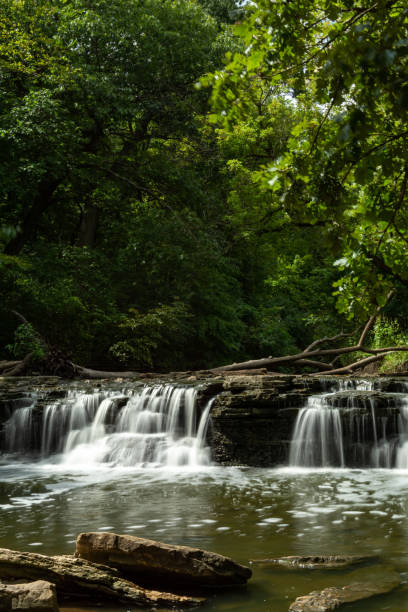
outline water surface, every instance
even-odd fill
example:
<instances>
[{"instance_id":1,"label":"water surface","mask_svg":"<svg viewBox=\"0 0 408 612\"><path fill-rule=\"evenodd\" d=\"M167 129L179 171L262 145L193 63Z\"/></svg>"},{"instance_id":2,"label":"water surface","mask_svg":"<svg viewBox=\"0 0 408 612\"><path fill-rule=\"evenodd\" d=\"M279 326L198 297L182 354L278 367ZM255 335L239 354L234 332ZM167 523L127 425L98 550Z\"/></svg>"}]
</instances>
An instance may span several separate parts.
<instances>
[{"instance_id":1,"label":"water surface","mask_svg":"<svg viewBox=\"0 0 408 612\"><path fill-rule=\"evenodd\" d=\"M285 611L297 596L329 586L343 585L355 581L378 580L396 570L404 583L408 575L408 472L395 470L320 470L207 467L195 468L115 468L107 466L69 466L65 464L8 462L4 457L0 469L0 546L46 554L73 553L77 534L82 531L111 531L155 539L171 543L201 547L227 555L244 564L249 564L252 560L284 555L355 554L380 555L380 564L334 572L313 570L292 571L252 564L254 574L247 587L210 597L202 611ZM348 606L350 610L400 612L408 608L408 588L404 585L391 594ZM104 602L97 601L88 611L96 612ZM130 607L112 608L108 610L125 611Z\"/></svg>"}]
</instances>

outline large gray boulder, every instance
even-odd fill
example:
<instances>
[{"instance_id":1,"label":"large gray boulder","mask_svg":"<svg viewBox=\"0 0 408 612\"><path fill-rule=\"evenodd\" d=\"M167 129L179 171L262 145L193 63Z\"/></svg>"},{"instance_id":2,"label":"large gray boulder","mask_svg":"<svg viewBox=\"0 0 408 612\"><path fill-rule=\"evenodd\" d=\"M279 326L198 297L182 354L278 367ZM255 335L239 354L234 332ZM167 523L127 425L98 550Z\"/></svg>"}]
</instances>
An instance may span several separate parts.
<instances>
[{"instance_id":1,"label":"large gray boulder","mask_svg":"<svg viewBox=\"0 0 408 612\"><path fill-rule=\"evenodd\" d=\"M155 583L161 580L168 581L172 584L178 584L208 587L219 587L243 584L249 579L252 573L250 569L235 562L231 559L215 553L192 547L172 545L141 538L125 535L117 535L113 533L94 533L82 533L78 536L76 546L76 554L81 558L118 568L128 576L147 579L154 579Z\"/></svg>"},{"instance_id":2,"label":"large gray boulder","mask_svg":"<svg viewBox=\"0 0 408 612\"><path fill-rule=\"evenodd\" d=\"M21 584L12 584L0 585L0 610L10 612L11 610L15 611L34 612L58 612L58 606L55 585L42 579L34 582Z\"/></svg>"}]
</instances>

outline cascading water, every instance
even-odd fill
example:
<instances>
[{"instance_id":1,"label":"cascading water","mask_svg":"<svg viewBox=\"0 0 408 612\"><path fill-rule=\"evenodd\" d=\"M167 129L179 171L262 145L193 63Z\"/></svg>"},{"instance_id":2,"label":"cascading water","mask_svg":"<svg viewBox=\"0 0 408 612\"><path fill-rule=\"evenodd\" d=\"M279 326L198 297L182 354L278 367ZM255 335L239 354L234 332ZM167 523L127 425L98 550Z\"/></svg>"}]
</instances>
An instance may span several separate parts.
<instances>
[{"instance_id":1,"label":"cascading water","mask_svg":"<svg viewBox=\"0 0 408 612\"><path fill-rule=\"evenodd\" d=\"M85 465L103 463L113 465L132 466L161 465L174 466L187 465L194 466L210 464L210 449L205 443L212 399L200 412L197 401L197 390L192 387L184 387L167 384L147 386L130 390L85 393L75 390L68 391L67 397L44 406L41 416L39 448L42 458L57 456L59 461L66 464ZM7 451L13 453L27 451L31 437L32 416L35 406L35 401L32 406L16 409L4 427Z\"/></svg>"},{"instance_id":2,"label":"cascading water","mask_svg":"<svg viewBox=\"0 0 408 612\"><path fill-rule=\"evenodd\" d=\"M290 466L317 467L343 467L408 468L408 399L406 383L401 382L398 392L381 391L381 380L374 381L350 379L346 380L331 381L331 388L328 392L308 398L307 405L299 411L294 428L290 446L289 461Z\"/></svg>"},{"instance_id":3,"label":"cascading water","mask_svg":"<svg viewBox=\"0 0 408 612\"><path fill-rule=\"evenodd\" d=\"M320 466L324 467L333 466L344 466L344 456L342 427L339 410L334 408L330 409L325 402L326 395L308 397L308 405L300 411L295 426L290 448L290 465L297 466Z\"/></svg>"}]
</instances>

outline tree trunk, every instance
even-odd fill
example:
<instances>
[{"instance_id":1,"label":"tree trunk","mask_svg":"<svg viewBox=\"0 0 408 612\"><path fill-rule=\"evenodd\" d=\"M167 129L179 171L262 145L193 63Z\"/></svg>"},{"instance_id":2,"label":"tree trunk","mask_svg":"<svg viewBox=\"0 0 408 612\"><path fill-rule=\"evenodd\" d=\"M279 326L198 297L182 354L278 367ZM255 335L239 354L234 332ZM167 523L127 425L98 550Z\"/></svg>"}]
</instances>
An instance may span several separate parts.
<instances>
[{"instance_id":1,"label":"tree trunk","mask_svg":"<svg viewBox=\"0 0 408 612\"><path fill-rule=\"evenodd\" d=\"M79 235L78 242L79 246L86 247L91 249L95 247L97 228L99 216L99 208L93 204L87 204L82 218L79 230Z\"/></svg>"},{"instance_id":2,"label":"tree trunk","mask_svg":"<svg viewBox=\"0 0 408 612\"><path fill-rule=\"evenodd\" d=\"M40 185L38 194L33 203L24 216L21 226L21 230L5 247L5 254L10 255L18 255L25 245L35 234L38 224L43 213L52 205L54 193L60 183L60 179L45 179Z\"/></svg>"}]
</instances>

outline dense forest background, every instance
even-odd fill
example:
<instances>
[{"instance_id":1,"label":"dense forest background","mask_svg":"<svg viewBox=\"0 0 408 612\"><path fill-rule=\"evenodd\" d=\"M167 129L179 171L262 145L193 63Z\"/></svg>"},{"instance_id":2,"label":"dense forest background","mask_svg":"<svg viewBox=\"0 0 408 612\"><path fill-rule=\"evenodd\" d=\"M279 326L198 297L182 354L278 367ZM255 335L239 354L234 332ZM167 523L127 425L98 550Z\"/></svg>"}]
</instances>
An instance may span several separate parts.
<instances>
[{"instance_id":1,"label":"dense forest background","mask_svg":"<svg viewBox=\"0 0 408 612\"><path fill-rule=\"evenodd\" d=\"M398 2L320 2L259 2L251 4L225 0L0 0L0 359L20 358L30 351L40 359L42 348L36 332L81 364L102 368L128 368L157 371L206 368L234 361L297 352L317 338L357 328L379 306L385 307L370 335L371 345L408 343L408 220L406 197L408 175L407 120L408 98L408 9ZM29 323L22 323L12 311L22 313ZM403 352L390 365L405 361Z\"/></svg>"}]
</instances>

